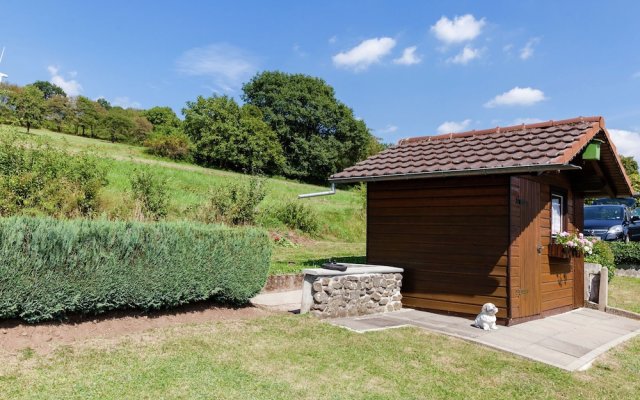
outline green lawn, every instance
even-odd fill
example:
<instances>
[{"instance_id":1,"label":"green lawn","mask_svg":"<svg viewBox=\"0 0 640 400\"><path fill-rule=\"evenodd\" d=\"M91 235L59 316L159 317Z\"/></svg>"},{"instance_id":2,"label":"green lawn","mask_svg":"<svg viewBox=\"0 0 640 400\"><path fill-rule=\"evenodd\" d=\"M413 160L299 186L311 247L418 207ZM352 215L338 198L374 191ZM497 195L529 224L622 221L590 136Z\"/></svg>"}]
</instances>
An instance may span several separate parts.
<instances>
[{"instance_id":1,"label":"green lawn","mask_svg":"<svg viewBox=\"0 0 640 400\"><path fill-rule=\"evenodd\" d=\"M609 305L613 307L619 308L638 313L640 313L640 278L615 276L611 281L609 285Z\"/></svg>"},{"instance_id":2,"label":"green lawn","mask_svg":"<svg viewBox=\"0 0 640 400\"><path fill-rule=\"evenodd\" d=\"M130 185L128 180L136 168L149 167L167 179L170 192L170 211L168 220L194 219L199 207L206 202L210 191L228 182L248 178L243 174L200 167L192 164L175 162L146 154L143 147L117 143L32 128L32 136L27 136L23 128L0 126L0 134L6 134L13 131L25 134L25 139L42 138L55 146L70 152L89 151L108 160L108 184L100 198L107 218L128 218L131 214L131 203L126 201ZM336 195L300 200L306 202L315 211L322 226L319 236L312 238L304 237L296 248L276 247L274 251L274 264L272 273L295 272L329 257L364 256L365 225L358 194L351 191L339 190ZM305 184L278 178L267 179L268 194L260 207L265 211L285 201L295 200L298 194L322 191L327 191L326 187ZM267 217L260 220L261 225L273 231L286 232L287 228L278 221Z\"/></svg>"},{"instance_id":3,"label":"green lawn","mask_svg":"<svg viewBox=\"0 0 640 400\"><path fill-rule=\"evenodd\" d=\"M306 316L275 316L253 320L228 321L199 325L186 325L131 336L116 344L99 342L62 348L50 356L39 356L28 350L0 365L0 398L14 399L396 399L636 399L640 389L640 337L613 350L586 372L571 373L450 337L428 333L416 328L404 328L359 334L335 327Z\"/></svg>"}]
</instances>

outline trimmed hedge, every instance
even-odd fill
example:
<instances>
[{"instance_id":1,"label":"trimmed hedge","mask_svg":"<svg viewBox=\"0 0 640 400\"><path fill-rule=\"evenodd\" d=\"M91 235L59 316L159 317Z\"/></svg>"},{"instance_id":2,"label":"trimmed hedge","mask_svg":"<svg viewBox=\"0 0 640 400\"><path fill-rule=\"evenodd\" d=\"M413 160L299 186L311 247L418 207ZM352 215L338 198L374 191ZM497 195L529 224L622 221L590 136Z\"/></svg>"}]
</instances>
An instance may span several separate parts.
<instances>
[{"instance_id":1,"label":"trimmed hedge","mask_svg":"<svg viewBox=\"0 0 640 400\"><path fill-rule=\"evenodd\" d=\"M267 279L272 245L265 231L255 228L231 228L222 226L187 223L151 223L77 220L63 221L45 218L12 217L0 220L0 318L19 318L32 322L63 318L69 313L96 314L115 309L137 309L148 310L166 308L200 300L211 299L225 303L243 304L260 291Z\"/></svg>"},{"instance_id":2,"label":"trimmed hedge","mask_svg":"<svg viewBox=\"0 0 640 400\"><path fill-rule=\"evenodd\" d=\"M616 265L631 265L640 266L640 242L632 242L628 243L620 242L611 242L610 245L614 255Z\"/></svg>"}]
</instances>

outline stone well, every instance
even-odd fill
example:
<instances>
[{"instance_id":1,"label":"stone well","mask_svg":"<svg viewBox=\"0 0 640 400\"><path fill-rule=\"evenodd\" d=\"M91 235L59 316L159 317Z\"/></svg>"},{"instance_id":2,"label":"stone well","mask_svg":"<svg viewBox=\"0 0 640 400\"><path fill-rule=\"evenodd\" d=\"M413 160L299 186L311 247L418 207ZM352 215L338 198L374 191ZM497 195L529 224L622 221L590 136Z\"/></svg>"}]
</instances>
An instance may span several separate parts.
<instances>
[{"instance_id":1,"label":"stone well","mask_svg":"<svg viewBox=\"0 0 640 400\"><path fill-rule=\"evenodd\" d=\"M399 310L402 306L401 299L402 273L404 269L395 267L361 264L341 264L347 266L346 271L338 271L319 268L303 270L304 277L301 313L312 313L319 318L330 318L373 314Z\"/></svg>"}]
</instances>

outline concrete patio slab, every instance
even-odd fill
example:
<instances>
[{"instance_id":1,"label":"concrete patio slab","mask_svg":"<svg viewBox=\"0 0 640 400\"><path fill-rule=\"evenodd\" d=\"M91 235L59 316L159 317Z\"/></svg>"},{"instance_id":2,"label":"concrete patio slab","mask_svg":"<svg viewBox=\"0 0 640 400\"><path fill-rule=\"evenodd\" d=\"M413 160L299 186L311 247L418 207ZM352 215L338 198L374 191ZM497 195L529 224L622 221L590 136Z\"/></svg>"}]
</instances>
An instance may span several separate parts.
<instances>
[{"instance_id":1,"label":"concrete patio slab","mask_svg":"<svg viewBox=\"0 0 640 400\"><path fill-rule=\"evenodd\" d=\"M402 326L413 326L471 341L570 371L587 369L597 357L613 347L640 334L640 321L589 309L579 309L565 313L508 327L501 326L496 331L484 331L474 327L469 319L408 309L399 311L369 316L344 318L329 320L332 324L350 329L357 332L364 332Z\"/></svg>"},{"instance_id":2,"label":"concrete patio slab","mask_svg":"<svg viewBox=\"0 0 640 400\"><path fill-rule=\"evenodd\" d=\"M292 312L292 313L299 312L302 298L302 289L297 290L276 292L268 292L259 294L250 300L251 304L257 307L273 311Z\"/></svg>"}]
</instances>

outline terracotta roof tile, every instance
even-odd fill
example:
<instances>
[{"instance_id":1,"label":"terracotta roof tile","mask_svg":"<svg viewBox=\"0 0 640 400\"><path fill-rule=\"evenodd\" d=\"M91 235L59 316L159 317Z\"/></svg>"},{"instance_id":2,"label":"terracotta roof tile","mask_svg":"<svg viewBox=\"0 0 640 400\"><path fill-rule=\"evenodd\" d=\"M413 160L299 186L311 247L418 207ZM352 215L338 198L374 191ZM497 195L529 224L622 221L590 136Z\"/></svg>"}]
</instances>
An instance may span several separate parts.
<instances>
[{"instance_id":1,"label":"terracotta roof tile","mask_svg":"<svg viewBox=\"0 0 640 400\"><path fill-rule=\"evenodd\" d=\"M367 159L332 176L331 181L354 181L360 178L382 178L401 175L426 175L430 173L461 172L476 170L506 169L517 167L550 167L567 164L599 130L605 127L602 117L583 117L567 120L546 122L529 125L522 125L435 136L426 136L402 140L399 144Z\"/></svg>"}]
</instances>

